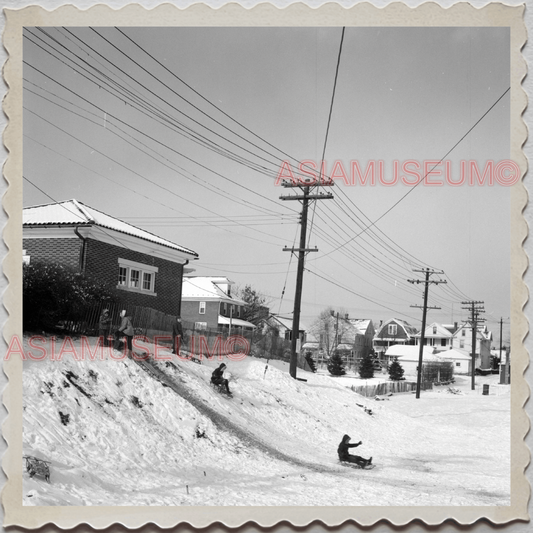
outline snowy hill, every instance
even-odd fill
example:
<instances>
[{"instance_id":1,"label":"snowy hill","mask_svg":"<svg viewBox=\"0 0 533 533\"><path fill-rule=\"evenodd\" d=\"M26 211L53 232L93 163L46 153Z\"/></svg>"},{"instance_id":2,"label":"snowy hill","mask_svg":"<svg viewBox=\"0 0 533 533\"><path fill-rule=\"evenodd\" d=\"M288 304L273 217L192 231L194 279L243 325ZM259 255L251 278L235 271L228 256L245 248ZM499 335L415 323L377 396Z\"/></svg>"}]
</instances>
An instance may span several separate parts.
<instances>
[{"instance_id":1,"label":"snowy hill","mask_svg":"<svg viewBox=\"0 0 533 533\"><path fill-rule=\"evenodd\" d=\"M477 379L492 383L489 396L469 389L469 378L458 378L453 394L446 388L424 393L419 400L412 394L394 395L383 401L363 398L346 387L351 380L298 371L307 382L291 379L286 363L247 358L242 361L227 360L227 371L234 397L229 399L209 386L209 377L219 361L205 360L200 364L185 360L136 362L132 360L76 361L71 356L59 361L25 361L23 378L24 454L50 461L51 483L38 477L30 478L22 460L24 505L471 505L510 505L510 405L508 388L494 386L496 375ZM364 443L351 452L374 460L375 470L357 470L338 464L336 449L345 432ZM372 409L371 416L361 406Z\"/></svg>"}]
</instances>

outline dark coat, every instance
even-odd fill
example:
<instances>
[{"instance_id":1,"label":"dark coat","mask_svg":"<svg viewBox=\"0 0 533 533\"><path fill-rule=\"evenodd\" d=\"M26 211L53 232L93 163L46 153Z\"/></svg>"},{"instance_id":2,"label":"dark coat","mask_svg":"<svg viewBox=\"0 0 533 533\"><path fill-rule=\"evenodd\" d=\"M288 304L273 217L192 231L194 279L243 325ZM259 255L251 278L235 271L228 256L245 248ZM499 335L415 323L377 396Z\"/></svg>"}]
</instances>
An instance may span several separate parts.
<instances>
[{"instance_id":1,"label":"dark coat","mask_svg":"<svg viewBox=\"0 0 533 533\"><path fill-rule=\"evenodd\" d=\"M223 374L225 369L225 365L222 364L214 370L211 377L211 382L215 384L219 384L224 382Z\"/></svg>"},{"instance_id":2,"label":"dark coat","mask_svg":"<svg viewBox=\"0 0 533 533\"><path fill-rule=\"evenodd\" d=\"M351 444L348 442L350 438L348 435L344 435L342 440L338 447L338 456L341 461L347 461L350 456L349 452L349 448L357 447L361 443L355 443Z\"/></svg>"},{"instance_id":3,"label":"dark coat","mask_svg":"<svg viewBox=\"0 0 533 533\"><path fill-rule=\"evenodd\" d=\"M179 337L183 338L183 328L181 322L176 321L173 323L172 330L173 338L176 338L177 336L181 336Z\"/></svg>"}]
</instances>

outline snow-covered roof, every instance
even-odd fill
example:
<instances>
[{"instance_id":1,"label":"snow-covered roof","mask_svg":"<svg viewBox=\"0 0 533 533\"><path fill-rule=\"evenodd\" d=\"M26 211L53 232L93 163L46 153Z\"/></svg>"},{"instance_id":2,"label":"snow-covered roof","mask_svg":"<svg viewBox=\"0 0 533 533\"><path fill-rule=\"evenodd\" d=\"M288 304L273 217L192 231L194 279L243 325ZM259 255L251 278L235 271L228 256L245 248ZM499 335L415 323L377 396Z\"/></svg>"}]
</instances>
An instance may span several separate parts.
<instances>
[{"instance_id":1,"label":"snow-covered roof","mask_svg":"<svg viewBox=\"0 0 533 533\"><path fill-rule=\"evenodd\" d=\"M232 326L237 327L242 327L251 328L255 329L257 327L255 325L247 321L241 319L225 317L226 316L219 315L218 318L218 324L221 325L228 325L231 323Z\"/></svg>"},{"instance_id":2,"label":"snow-covered roof","mask_svg":"<svg viewBox=\"0 0 533 533\"><path fill-rule=\"evenodd\" d=\"M437 354L443 359L462 360L470 360L472 359L468 352L464 350L458 349L452 349L448 350L442 351Z\"/></svg>"},{"instance_id":3,"label":"snow-covered roof","mask_svg":"<svg viewBox=\"0 0 533 533\"><path fill-rule=\"evenodd\" d=\"M389 347L386 351L386 355L389 357L397 357L404 360L418 360L419 354L420 346L400 344L396 344ZM434 355L434 348L429 346L423 346L423 358L426 360L436 360L439 358Z\"/></svg>"},{"instance_id":4,"label":"snow-covered roof","mask_svg":"<svg viewBox=\"0 0 533 533\"><path fill-rule=\"evenodd\" d=\"M368 329L371 325L372 323L371 319L349 319L349 322L359 330L360 334L365 335Z\"/></svg>"},{"instance_id":5,"label":"snow-covered roof","mask_svg":"<svg viewBox=\"0 0 533 533\"><path fill-rule=\"evenodd\" d=\"M220 300L240 305L245 303L241 300L237 299L226 293L221 287L223 281L229 286L233 283L226 278L216 277L188 276L183 278L182 291L182 300L192 299L193 300L199 299L210 300Z\"/></svg>"},{"instance_id":6,"label":"snow-covered roof","mask_svg":"<svg viewBox=\"0 0 533 533\"><path fill-rule=\"evenodd\" d=\"M198 258L198 253L127 223L88 206L76 200L72 200L23 208L23 227L54 226L95 226L111 230L164 246Z\"/></svg>"}]
</instances>

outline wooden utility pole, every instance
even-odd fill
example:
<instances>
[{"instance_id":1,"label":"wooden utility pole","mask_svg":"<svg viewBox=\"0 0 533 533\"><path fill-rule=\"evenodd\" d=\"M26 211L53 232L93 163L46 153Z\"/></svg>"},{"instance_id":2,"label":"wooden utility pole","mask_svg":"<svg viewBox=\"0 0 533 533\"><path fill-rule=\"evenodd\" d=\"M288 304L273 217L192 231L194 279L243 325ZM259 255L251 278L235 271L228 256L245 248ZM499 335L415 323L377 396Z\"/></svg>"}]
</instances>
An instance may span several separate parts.
<instances>
[{"instance_id":1,"label":"wooden utility pole","mask_svg":"<svg viewBox=\"0 0 533 533\"><path fill-rule=\"evenodd\" d=\"M333 199L333 194L311 194L311 186L300 183L295 184L291 181L282 183L286 187L300 187L304 190L302 195L284 196L280 196L280 200L297 200L302 201L302 210L300 222L301 226L299 248L292 248L284 247L282 251L298 252L298 258L297 275L293 316L293 321L291 339L291 350L290 367L289 369L291 377L296 378L297 360L297 343L299 335L301 304L305 258L306 253L318 251L318 248L305 248L307 234L307 221L309 202L311 200Z\"/></svg>"},{"instance_id":2,"label":"wooden utility pole","mask_svg":"<svg viewBox=\"0 0 533 533\"><path fill-rule=\"evenodd\" d=\"M414 272L420 272L425 273L425 280L406 280L409 282L415 284L424 283L425 287L424 294L424 298L422 324L419 352L419 359L417 372L417 376L416 399L420 398L421 381L423 361L423 351L425 339L426 318L428 306L427 304L428 296L428 290L429 284L434 284L447 283L447 280L429 280L431 274L443 274L443 271L434 271L427 268L422 270L415 269ZM433 309L439 309L436 307L430 307ZM420 306L412 306L416 308Z\"/></svg>"},{"instance_id":3,"label":"wooden utility pole","mask_svg":"<svg viewBox=\"0 0 533 533\"><path fill-rule=\"evenodd\" d=\"M471 346L472 350L471 355L472 359L471 378L471 390L475 390L475 367L476 351L477 329L477 324L483 320L479 318L479 314L484 311L482 306L484 302L482 301L463 301L462 304L468 306L462 308L468 310L469 310L471 314L470 320L466 321L471 324L472 330L472 337Z\"/></svg>"}]
</instances>

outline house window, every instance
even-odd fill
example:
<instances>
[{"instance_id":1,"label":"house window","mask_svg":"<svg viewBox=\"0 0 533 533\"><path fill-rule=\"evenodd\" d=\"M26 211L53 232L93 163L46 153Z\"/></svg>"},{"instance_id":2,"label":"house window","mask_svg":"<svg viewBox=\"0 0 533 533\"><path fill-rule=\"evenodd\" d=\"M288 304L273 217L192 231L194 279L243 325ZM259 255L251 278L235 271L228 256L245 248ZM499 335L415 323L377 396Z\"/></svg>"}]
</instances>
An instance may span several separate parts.
<instances>
[{"instance_id":1,"label":"house window","mask_svg":"<svg viewBox=\"0 0 533 533\"><path fill-rule=\"evenodd\" d=\"M117 288L124 290L157 296L155 292L155 278L159 268L154 266L140 263L121 258L118 258L118 277Z\"/></svg>"},{"instance_id":2,"label":"house window","mask_svg":"<svg viewBox=\"0 0 533 533\"><path fill-rule=\"evenodd\" d=\"M135 269L130 269L130 281L129 286L132 288L139 288L140 286L140 271Z\"/></svg>"},{"instance_id":3,"label":"house window","mask_svg":"<svg viewBox=\"0 0 533 533\"><path fill-rule=\"evenodd\" d=\"M447 344L447 340L445 339L441 339L441 346L446 346Z\"/></svg>"},{"instance_id":4,"label":"house window","mask_svg":"<svg viewBox=\"0 0 533 533\"><path fill-rule=\"evenodd\" d=\"M464 337L466 335L466 331L464 328L462 331L462 336Z\"/></svg>"},{"instance_id":5,"label":"house window","mask_svg":"<svg viewBox=\"0 0 533 533\"><path fill-rule=\"evenodd\" d=\"M389 324L388 327L388 334L390 335L394 335L394 337L397 333L397 325L395 324Z\"/></svg>"},{"instance_id":6,"label":"house window","mask_svg":"<svg viewBox=\"0 0 533 533\"><path fill-rule=\"evenodd\" d=\"M195 330L206 330L207 328L207 323L205 322L195 322Z\"/></svg>"},{"instance_id":7,"label":"house window","mask_svg":"<svg viewBox=\"0 0 533 533\"><path fill-rule=\"evenodd\" d=\"M461 365L461 363L460 362L456 362L456 367L460 367Z\"/></svg>"},{"instance_id":8,"label":"house window","mask_svg":"<svg viewBox=\"0 0 533 533\"><path fill-rule=\"evenodd\" d=\"M119 286L126 286L127 280L127 269L128 268L119 266L119 270L118 283Z\"/></svg>"},{"instance_id":9,"label":"house window","mask_svg":"<svg viewBox=\"0 0 533 533\"><path fill-rule=\"evenodd\" d=\"M460 347L461 349L464 348L464 340L460 340Z\"/></svg>"},{"instance_id":10,"label":"house window","mask_svg":"<svg viewBox=\"0 0 533 533\"><path fill-rule=\"evenodd\" d=\"M199 302L199 314L205 314L206 310L206 302Z\"/></svg>"},{"instance_id":11,"label":"house window","mask_svg":"<svg viewBox=\"0 0 533 533\"><path fill-rule=\"evenodd\" d=\"M436 335L437 333L437 327L433 327L433 334Z\"/></svg>"},{"instance_id":12,"label":"house window","mask_svg":"<svg viewBox=\"0 0 533 533\"><path fill-rule=\"evenodd\" d=\"M153 274L148 272L143 272L143 289L146 290L152 290L152 282Z\"/></svg>"}]
</instances>

